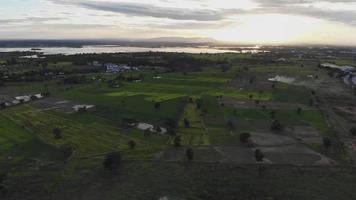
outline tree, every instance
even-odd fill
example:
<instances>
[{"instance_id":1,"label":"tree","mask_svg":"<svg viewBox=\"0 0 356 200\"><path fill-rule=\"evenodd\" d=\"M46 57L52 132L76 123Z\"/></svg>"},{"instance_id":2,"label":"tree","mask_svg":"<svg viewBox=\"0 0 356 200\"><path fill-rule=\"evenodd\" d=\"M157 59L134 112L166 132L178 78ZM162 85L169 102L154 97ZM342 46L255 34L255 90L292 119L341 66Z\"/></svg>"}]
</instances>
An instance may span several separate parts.
<instances>
[{"instance_id":1,"label":"tree","mask_svg":"<svg viewBox=\"0 0 356 200\"><path fill-rule=\"evenodd\" d=\"M354 136L356 136L356 127L354 127L350 129L350 134Z\"/></svg>"},{"instance_id":2,"label":"tree","mask_svg":"<svg viewBox=\"0 0 356 200\"><path fill-rule=\"evenodd\" d=\"M72 145L68 144L64 144L60 146L60 150L63 156L65 162L73 155L74 149Z\"/></svg>"},{"instance_id":3,"label":"tree","mask_svg":"<svg viewBox=\"0 0 356 200\"><path fill-rule=\"evenodd\" d=\"M176 147L180 147L181 145L181 137L180 136L176 136L174 139L174 146Z\"/></svg>"},{"instance_id":4,"label":"tree","mask_svg":"<svg viewBox=\"0 0 356 200\"><path fill-rule=\"evenodd\" d=\"M190 123L188 119L186 118L184 118L184 127L186 128L190 128Z\"/></svg>"},{"instance_id":5,"label":"tree","mask_svg":"<svg viewBox=\"0 0 356 200\"><path fill-rule=\"evenodd\" d=\"M271 126L271 130L274 131L281 131L283 128L281 124L278 120L274 120Z\"/></svg>"},{"instance_id":6,"label":"tree","mask_svg":"<svg viewBox=\"0 0 356 200\"><path fill-rule=\"evenodd\" d=\"M151 134L151 130L150 129L146 129L144 132L144 137L149 137Z\"/></svg>"},{"instance_id":7,"label":"tree","mask_svg":"<svg viewBox=\"0 0 356 200\"><path fill-rule=\"evenodd\" d=\"M165 118L164 124L168 126L168 128L173 129L175 129L177 127L177 123L176 120L175 120L171 118L167 118L166 120Z\"/></svg>"},{"instance_id":8,"label":"tree","mask_svg":"<svg viewBox=\"0 0 356 200\"><path fill-rule=\"evenodd\" d=\"M194 156L194 152L192 148L188 148L186 151L186 156L188 160L188 161L192 161Z\"/></svg>"},{"instance_id":9,"label":"tree","mask_svg":"<svg viewBox=\"0 0 356 200\"><path fill-rule=\"evenodd\" d=\"M239 135L241 136L239 138L241 143L244 144L248 143L251 136L251 134L247 132L245 132Z\"/></svg>"},{"instance_id":10,"label":"tree","mask_svg":"<svg viewBox=\"0 0 356 200\"><path fill-rule=\"evenodd\" d=\"M56 140L57 139L61 139L62 137L62 133L60 129L58 128L54 128L53 130L53 134Z\"/></svg>"},{"instance_id":11,"label":"tree","mask_svg":"<svg viewBox=\"0 0 356 200\"><path fill-rule=\"evenodd\" d=\"M158 110L159 109L161 105L160 102L156 102L154 106L155 110Z\"/></svg>"},{"instance_id":12,"label":"tree","mask_svg":"<svg viewBox=\"0 0 356 200\"><path fill-rule=\"evenodd\" d=\"M262 109L265 110L266 110L267 106L266 105L262 105Z\"/></svg>"},{"instance_id":13,"label":"tree","mask_svg":"<svg viewBox=\"0 0 356 200\"><path fill-rule=\"evenodd\" d=\"M323 143L326 148L327 148L331 146L331 141L329 137L324 137L323 139Z\"/></svg>"},{"instance_id":14,"label":"tree","mask_svg":"<svg viewBox=\"0 0 356 200\"><path fill-rule=\"evenodd\" d=\"M5 196L7 192L7 189L5 183L7 179L7 174L2 174L1 172L0 177L0 197L3 196Z\"/></svg>"},{"instance_id":15,"label":"tree","mask_svg":"<svg viewBox=\"0 0 356 200\"><path fill-rule=\"evenodd\" d=\"M236 124L234 119L229 119L227 124L229 129L231 130L229 131L233 131L236 130Z\"/></svg>"},{"instance_id":16,"label":"tree","mask_svg":"<svg viewBox=\"0 0 356 200\"><path fill-rule=\"evenodd\" d=\"M116 169L120 166L121 162L121 154L118 152L111 152L113 153L109 153L106 157L103 163L104 168L108 170L112 171Z\"/></svg>"},{"instance_id":17,"label":"tree","mask_svg":"<svg viewBox=\"0 0 356 200\"><path fill-rule=\"evenodd\" d=\"M256 149L255 152L255 158L257 162L262 162L264 158L264 154L262 153L260 149Z\"/></svg>"},{"instance_id":18,"label":"tree","mask_svg":"<svg viewBox=\"0 0 356 200\"><path fill-rule=\"evenodd\" d=\"M258 105L260 104L260 100L255 100L255 104Z\"/></svg>"},{"instance_id":19,"label":"tree","mask_svg":"<svg viewBox=\"0 0 356 200\"><path fill-rule=\"evenodd\" d=\"M302 112L302 108L298 107L297 110L297 114L300 115L301 115Z\"/></svg>"},{"instance_id":20,"label":"tree","mask_svg":"<svg viewBox=\"0 0 356 200\"><path fill-rule=\"evenodd\" d=\"M129 145L130 149L134 150L132 149L135 149L136 145L136 142L134 140L130 140L128 143L128 147Z\"/></svg>"},{"instance_id":21,"label":"tree","mask_svg":"<svg viewBox=\"0 0 356 200\"><path fill-rule=\"evenodd\" d=\"M0 105L0 110L3 109L7 108L6 107L6 106L5 102L1 102Z\"/></svg>"}]
</instances>

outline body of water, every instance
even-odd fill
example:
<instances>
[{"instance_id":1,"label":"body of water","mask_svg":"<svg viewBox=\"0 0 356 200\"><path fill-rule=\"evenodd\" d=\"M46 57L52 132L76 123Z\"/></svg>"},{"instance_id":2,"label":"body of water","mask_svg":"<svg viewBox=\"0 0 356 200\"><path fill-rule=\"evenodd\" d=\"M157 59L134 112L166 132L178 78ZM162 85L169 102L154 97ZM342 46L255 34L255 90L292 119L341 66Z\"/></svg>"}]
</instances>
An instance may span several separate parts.
<instances>
[{"instance_id":1,"label":"body of water","mask_svg":"<svg viewBox=\"0 0 356 200\"><path fill-rule=\"evenodd\" d=\"M209 53L213 54L220 53L258 53L263 51L256 49L246 49L232 50L219 48L209 47L137 47L125 46L103 45L94 45L92 46L84 46L80 48L68 47L46 47L34 50L30 47L26 48L4 48L0 47L0 52L31 51L31 52L42 53L46 55L57 54L70 55L81 54L85 54L98 53L96 54L105 53L121 53L144 52L168 52L191 53Z\"/></svg>"}]
</instances>

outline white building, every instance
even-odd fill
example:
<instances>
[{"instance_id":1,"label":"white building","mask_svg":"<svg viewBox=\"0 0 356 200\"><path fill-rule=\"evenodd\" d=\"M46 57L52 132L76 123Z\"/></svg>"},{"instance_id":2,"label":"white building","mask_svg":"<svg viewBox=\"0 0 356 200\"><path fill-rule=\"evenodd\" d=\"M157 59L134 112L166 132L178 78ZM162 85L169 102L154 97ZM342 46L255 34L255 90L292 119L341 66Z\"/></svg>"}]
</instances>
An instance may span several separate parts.
<instances>
[{"instance_id":1,"label":"white building","mask_svg":"<svg viewBox=\"0 0 356 200\"><path fill-rule=\"evenodd\" d=\"M21 102L27 102L31 101L31 97L26 95L27 96L19 96L15 97L15 99Z\"/></svg>"},{"instance_id":2,"label":"white building","mask_svg":"<svg viewBox=\"0 0 356 200\"><path fill-rule=\"evenodd\" d=\"M79 111L83 110L87 111L92 110L95 108L95 105L76 105L74 106L73 107L73 108L75 112L79 112Z\"/></svg>"},{"instance_id":3,"label":"white building","mask_svg":"<svg viewBox=\"0 0 356 200\"><path fill-rule=\"evenodd\" d=\"M326 68L337 69L347 73L350 73L356 71L356 68L351 66L341 66L329 63L323 63L325 64L321 64L321 66Z\"/></svg>"},{"instance_id":4,"label":"white building","mask_svg":"<svg viewBox=\"0 0 356 200\"><path fill-rule=\"evenodd\" d=\"M117 73L125 71L138 71L140 70L136 67L132 67L124 64L122 65L115 65L117 64L107 63L109 64L105 64L106 68L106 72L109 73Z\"/></svg>"}]
</instances>

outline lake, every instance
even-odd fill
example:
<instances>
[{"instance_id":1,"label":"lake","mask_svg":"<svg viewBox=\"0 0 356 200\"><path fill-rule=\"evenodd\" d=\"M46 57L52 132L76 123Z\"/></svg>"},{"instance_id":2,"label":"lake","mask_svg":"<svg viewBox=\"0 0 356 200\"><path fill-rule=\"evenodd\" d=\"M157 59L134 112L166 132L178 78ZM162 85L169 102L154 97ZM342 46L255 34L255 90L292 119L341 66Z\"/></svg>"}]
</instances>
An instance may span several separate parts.
<instances>
[{"instance_id":1,"label":"lake","mask_svg":"<svg viewBox=\"0 0 356 200\"><path fill-rule=\"evenodd\" d=\"M191 53L197 54L202 53L208 53L212 54L223 53L257 53L264 52L258 49L243 48L236 50L232 50L215 47L141 47L127 46L105 45L92 45L90 46L84 46L80 48L70 47L45 47L33 50L31 47L23 48L4 48L0 47L0 52L30 51L38 53L42 53L46 55L57 54L70 55L81 54L85 54L98 53L96 54L105 53L122 53L145 52L168 52ZM32 48L37 48L36 46Z\"/></svg>"}]
</instances>

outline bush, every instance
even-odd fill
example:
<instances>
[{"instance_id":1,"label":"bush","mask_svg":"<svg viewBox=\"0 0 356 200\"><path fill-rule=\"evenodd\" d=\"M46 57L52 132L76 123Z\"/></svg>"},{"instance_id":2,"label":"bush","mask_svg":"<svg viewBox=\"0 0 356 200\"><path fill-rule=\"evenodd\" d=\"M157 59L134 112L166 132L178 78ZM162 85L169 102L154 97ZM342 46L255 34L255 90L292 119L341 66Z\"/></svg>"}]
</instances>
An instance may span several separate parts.
<instances>
[{"instance_id":1,"label":"bush","mask_svg":"<svg viewBox=\"0 0 356 200\"><path fill-rule=\"evenodd\" d=\"M62 137L62 133L60 129L58 128L54 128L53 130L53 134L56 140L57 139L61 139Z\"/></svg>"},{"instance_id":2,"label":"bush","mask_svg":"<svg viewBox=\"0 0 356 200\"><path fill-rule=\"evenodd\" d=\"M192 148L188 148L186 151L186 156L189 161L192 161L194 156L194 152Z\"/></svg>"},{"instance_id":3,"label":"bush","mask_svg":"<svg viewBox=\"0 0 356 200\"><path fill-rule=\"evenodd\" d=\"M132 140L131 139L128 143L128 145L130 148L131 149L135 149L136 145L136 142Z\"/></svg>"},{"instance_id":4,"label":"bush","mask_svg":"<svg viewBox=\"0 0 356 200\"><path fill-rule=\"evenodd\" d=\"M300 108L297 108L297 114L300 115L301 115L302 111L302 108L298 107Z\"/></svg>"},{"instance_id":5,"label":"bush","mask_svg":"<svg viewBox=\"0 0 356 200\"><path fill-rule=\"evenodd\" d=\"M189 120L185 118L184 121L184 127L186 128L190 128L190 124Z\"/></svg>"},{"instance_id":6,"label":"bush","mask_svg":"<svg viewBox=\"0 0 356 200\"><path fill-rule=\"evenodd\" d=\"M244 133L242 133L239 138L240 138L240 141L243 145L244 144L248 143L251 136L251 134L246 132Z\"/></svg>"},{"instance_id":7,"label":"bush","mask_svg":"<svg viewBox=\"0 0 356 200\"><path fill-rule=\"evenodd\" d=\"M271 130L274 131L281 131L283 129L282 125L278 120L274 120L271 126Z\"/></svg>"},{"instance_id":8,"label":"bush","mask_svg":"<svg viewBox=\"0 0 356 200\"><path fill-rule=\"evenodd\" d=\"M257 162L262 162L264 158L264 154L262 153L260 149L256 149L255 152L255 157Z\"/></svg>"},{"instance_id":9,"label":"bush","mask_svg":"<svg viewBox=\"0 0 356 200\"><path fill-rule=\"evenodd\" d=\"M108 170L111 170L112 171L116 169L120 166L121 162L121 154L118 152L111 152L113 153L109 153L106 157L103 163L104 168Z\"/></svg>"},{"instance_id":10,"label":"bush","mask_svg":"<svg viewBox=\"0 0 356 200\"><path fill-rule=\"evenodd\" d=\"M176 136L174 140L174 146L176 147L180 147L181 145L181 140L180 136Z\"/></svg>"},{"instance_id":11,"label":"bush","mask_svg":"<svg viewBox=\"0 0 356 200\"><path fill-rule=\"evenodd\" d=\"M326 148L327 146L327 148L331 146L331 139L327 137L324 137L323 139L323 143Z\"/></svg>"},{"instance_id":12,"label":"bush","mask_svg":"<svg viewBox=\"0 0 356 200\"><path fill-rule=\"evenodd\" d=\"M65 145L60 146L60 150L64 158L64 161L67 161L72 155L74 151L74 149L72 145L68 144L63 144Z\"/></svg>"}]
</instances>

